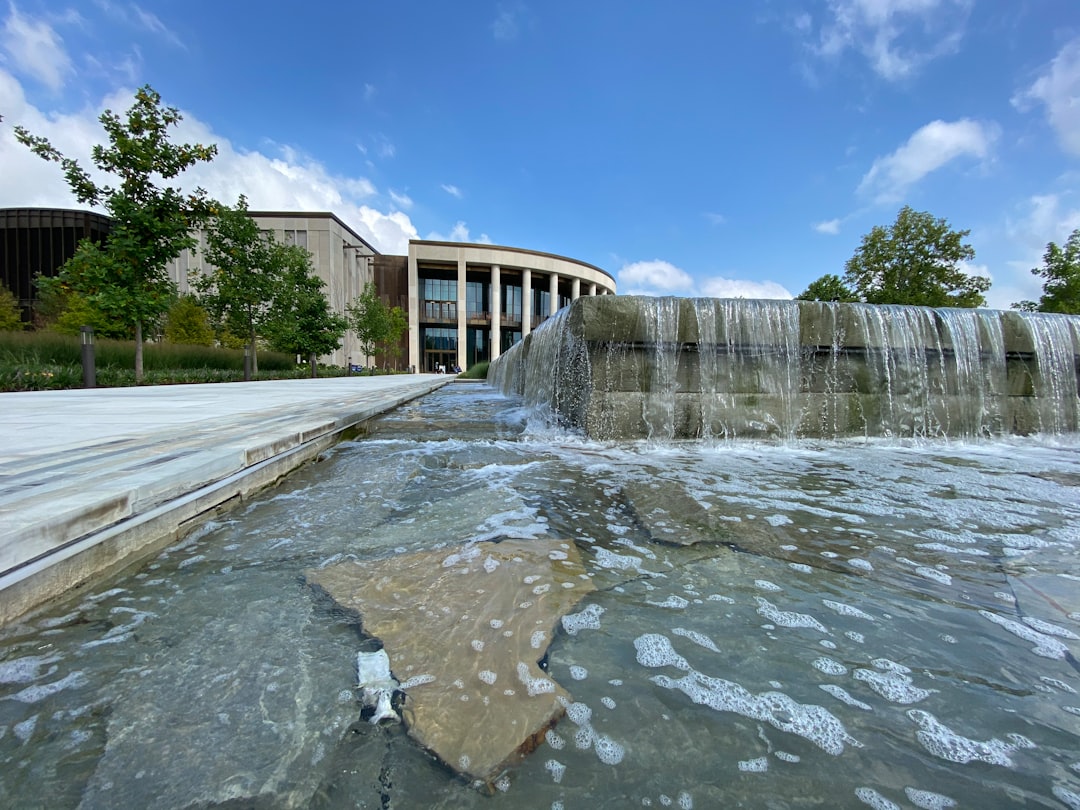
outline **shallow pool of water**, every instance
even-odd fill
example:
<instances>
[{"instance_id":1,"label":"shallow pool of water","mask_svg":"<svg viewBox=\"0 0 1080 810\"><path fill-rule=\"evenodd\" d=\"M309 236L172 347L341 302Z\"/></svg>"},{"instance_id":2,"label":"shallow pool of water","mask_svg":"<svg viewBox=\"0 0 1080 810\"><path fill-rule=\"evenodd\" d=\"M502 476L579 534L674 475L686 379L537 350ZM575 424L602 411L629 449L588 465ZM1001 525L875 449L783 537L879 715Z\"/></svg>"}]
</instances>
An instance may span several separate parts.
<instances>
[{"instance_id":1,"label":"shallow pool of water","mask_svg":"<svg viewBox=\"0 0 1080 810\"><path fill-rule=\"evenodd\" d=\"M598 808L603 807L1080 807L1080 446L1074 438L977 444L598 444L529 421L525 412L484 385L455 384L379 419L367 436L348 443L155 558L0 632L0 805L24 807ZM372 726L361 720L355 685L356 652L376 647L354 619L304 583L303 570L350 557L361 559L485 541L551 536L575 542L596 586L547 651L548 672L574 696L572 709L534 753L509 770L492 797L475 790L411 741L401 726Z\"/></svg>"}]
</instances>

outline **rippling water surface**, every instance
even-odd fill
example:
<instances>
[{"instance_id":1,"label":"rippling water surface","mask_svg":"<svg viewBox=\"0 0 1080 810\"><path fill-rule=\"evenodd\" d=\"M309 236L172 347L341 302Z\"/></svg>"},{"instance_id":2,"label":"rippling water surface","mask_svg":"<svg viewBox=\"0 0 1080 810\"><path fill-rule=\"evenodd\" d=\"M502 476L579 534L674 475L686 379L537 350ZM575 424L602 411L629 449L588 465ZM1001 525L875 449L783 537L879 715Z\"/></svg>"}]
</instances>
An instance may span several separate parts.
<instances>
[{"instance_id":1,"label":"rippling water surface","mask_svg":"<svg viewBox=\"0 0 1080 810\"><path fill-rule=\"evenodd\" d=\"M347 443L165 553L0 632L0 805L22 807L598 808L603 807L1080 807L1080 456L1075 438L986 444L602 445L529 423L525 413L484 385L455 384L380 419L367 436ZM597 587L565 622L548 653L548 672L574 696L570 712L532 755L509 771L494 796L481 795L413 744L401 727L363 723L354 688L356 651L372 647L354 620L303 583L303 570L331 562L505 538L544 536L576 542Z\"/></svg>"}]
</instances>

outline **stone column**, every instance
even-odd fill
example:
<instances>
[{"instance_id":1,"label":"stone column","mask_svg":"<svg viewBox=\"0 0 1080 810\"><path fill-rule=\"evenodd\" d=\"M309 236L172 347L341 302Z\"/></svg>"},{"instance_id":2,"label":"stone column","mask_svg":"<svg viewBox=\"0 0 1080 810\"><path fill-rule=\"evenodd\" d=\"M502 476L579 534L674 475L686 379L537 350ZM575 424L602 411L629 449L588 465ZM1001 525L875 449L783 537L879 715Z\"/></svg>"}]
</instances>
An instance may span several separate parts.
<instances>
[{"instance_id":1,"label":"stone column","mask_svg":"<svg viewBox=\"0 0 1080 810\"><path fill-rule=\"evenodd\" d=\"M522 269L522 340L531 332L532 302L531 269Z\"/></svg>"},{"instance_id":2,"label":"stone column","mask_svg":"<svg viewBox=\"0 0 1080 810\"><path fill-rule=\"evenodd\" d=\"M580 297L581 283L580 279L576 278L572 279L571 300L576 300Z\"/></svg>"},{"instance_id":3,"label":"stone column","mask_svg":"<svg viewBox=\"0 0 1080 810\"><path fill-rule=\"evenodd\" d=\"M549 276L549 316L553 316L558 310L558 288L559 278L558 274L553 272Z\"/></svg>"},{"instance_id":4,"label":"stone column","mask_svg":"<svg viewBox=\"0 0 1080 810\"><path fill-rule=\"evenodd\" d=\"M491 310L490 314L491 320L489 356L490 360L494 360L500 355L501 339L501 270L499 265L493 265L491 269Z\"/></svg>"},{"instance_id":5,"label":"stone column","mask_svg":"<svg viewBox=\"0 0 1080 810\"><path fill-rule=\"evenodd\" d=\"M421 292L419 283L417 262L415 247L410 243L408 259L408 351L409 365L419 372L425 371L422 365L423 360L420 350L420 298Z\"/></svg>"},{"instance_id":6,"label":"stone column","mask_svg":"<svg viewBox=\"0 0 1080 810\"><path fill-rule=\"evenodd\" d=\"M466 264L463 254L459 251L459 256L457 264L457 358L456 363L464 370L467 366L467 297Z\"/></svg>"},{"instance_id":7,"label":"stone column","mask_svg":"<svg viewBox=\"0 0 1080 810\"><path fill-rule=\"evenodd\" d=\"M597 286L594 282L589 285L589 296L597 296Z\"/></svg>"}]
</instances>

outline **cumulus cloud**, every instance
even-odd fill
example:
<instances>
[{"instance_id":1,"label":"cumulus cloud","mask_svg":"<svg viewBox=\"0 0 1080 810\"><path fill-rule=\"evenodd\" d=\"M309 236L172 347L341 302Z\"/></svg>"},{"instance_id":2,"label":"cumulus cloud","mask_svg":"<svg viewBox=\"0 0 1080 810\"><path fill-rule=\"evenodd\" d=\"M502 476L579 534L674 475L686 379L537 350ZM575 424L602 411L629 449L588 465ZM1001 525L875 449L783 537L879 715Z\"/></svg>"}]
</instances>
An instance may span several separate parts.
<instances>
[{"instance_id":1,"label":"cumulus cloud","mask_svg":"<svg viewBox=\"0 0 1080 810\"><path fill-rule=\"evenodd\" d=\"M996 124L980 122L969 119L962 119L954 122L933 121L918 130L892 154L876 159L858 187L858 192L871 197L877 202L892 202L903 198L908 189L927 175L954 160L967 156L984 160L989 157L1000 130Z\"/></svg>"},{"instance_id":2,"label":"cumulus cloud","mask_svg":"<svg viewBox=\"0 0 1080 810\"><path fill-rule=\"evenodd\" d=\"M461 199L463 195L461 191L457 186L449 184L441 184L441 188L448 194L456 198Z\"/></svg>"},{"instance_id":3,"label":"cumulus cloud","mask_svg":"<svg viewBox=\"0 0 1080 810\"><path fill-rule=\"evenodd\" d=\"M971 4L970 0L829 0L826 21L821 24L816 41L810 49L820 57L835 58L848 51L854 51L866 59L875 73L889 81L901 80L912 76L930 61L956 51L962 38ZM803 13L796 18L794 27L798 32L809 33L814 30L813 21Z\"/></svg>"},{"instance_id":4,"label":"cumulus cloud","mask_svg":"<svg viewBox=\"0 0 1080 810\"><path fill-rule=\"evenodd\" d=\"M412 207L413 201L407 194L398 192L389 188L388 193L393 203L403 209L408 209Z\"/></svg>"},{"instance_id":5,"label":"cumulus cloud","mask_svg":"<svg viewBox=\"0 0 1080 810\"><path fill-rule=\"evenodd\" d=\"M1080 36L1065 44L1041 76L1026 90L1013 97L1013 105L1023 110L1032 102L1044 104L1048 121L1054 130L1064 151L1080 156Z\"/></svg>"},{"instance_id":6,"label":"cumulus cloud","mask_svg":"<svg viewBox=\"0 0 1080 810\"><path fill-rule=\"evenodd\" d=\"M813 224L813 229L819 233L830 235L838 235L841 224L841 219L832 219Z\"/></svg>"},{"instance_id":7,"label":"cumulus cloud","mask_svg":"<svg viewBox=\"0 0 1080 810\"><path fill-rule=\"evenodd\" d=\"M209 164L198 164L183 174L182 183L187 190L199 186L224 203L234 203L241 194L246 195L251 210L331 211L383 253L406 254L409 239L418 238L418 232L406 213L380 210L381 195L368 178L332 173L323 163L291 147L269 142L259 151L236 147L190 113L186 113L173 135L175 141L218 145L218 156ZM79 207L56 165L42 160L16 141L9 124L25 126L30 132L48 138L64 155L77 159L100 182L113 182L94 174L90 157L92 146L106 139L97 119L102 108L120 112L130 107L134 93L130 88L116 91L91 108L69 113L43 113L27 101L21 85L12 75L0 69L0 108L6 117L0 128L0 163L4 168L4 182L0 184L0 207ZM404 195L390 199L400 205Z\"/></svg>"},{"instance_id":8,"label":"cumulus cloud","mask_svg":"<svg viewBox=\"0 0 1080 810\"><path fill-rule=\"evenodd\" d=\"M729 279L721 277L715 277L706 280L702 286L702 292L706 297L729 298L765 299L792 299L793 295L784 287L777 283L769 281L757 281L741 279Z\"/></svg>"},{"instance_id":9,"label":"cumulus cloud","mask_svg":"<svg viewBox=\"0 0 1080 810\"><path fill-rule=\"evenodd\" d=\"M657 260L636 262L626 265L617 273L620 292L641 295L674 295L691 293L695 284L691 276L683 270L666 261Z\"/></svg>"},{"instance_id":10,"label":"cumulus cloud","mask_svg":"<svg viewBox=\"0 0 1080 810\"><path fill-rule=\"evenodd\" d=\"M793 297L784 287L772 281L758 281L713 277L705 279L700 285L685 271L667 261L657 260L637 262L624 265L617 273L620 294L659 296L672 295L718 297L767 298L789 299Z\"/></svg>"},{"instance_id":11,"label":"cumulus cloud","mask_svg":"<svg viewBox=\"0 0 1080 810\"><path fill-rule=\"evenodd\" d=\"M72 63L63 45L62 39L48 23L41 20L34 20L22 15L12 2L9 8L9 15L0 34L0 44L7 53L9 61L18 73L31 77L56 93L62 88L68 75L73 72Z\"/></svg>"},{"instance_id":12,"label":"cumulus cloud","mask_svg":"<svg viewBox=\"0 0 1080 810\"><path fill-rule=\"evenodd\" d=\"M444 235L436 231L432 231L426 238L433 241L445 241L462 242L478 244L493 244L492 240L486 233L482 233L477 237L472 237L466 223L462 221L458 221L452 229L449 235Z\"/></svg>"}]
</instances>

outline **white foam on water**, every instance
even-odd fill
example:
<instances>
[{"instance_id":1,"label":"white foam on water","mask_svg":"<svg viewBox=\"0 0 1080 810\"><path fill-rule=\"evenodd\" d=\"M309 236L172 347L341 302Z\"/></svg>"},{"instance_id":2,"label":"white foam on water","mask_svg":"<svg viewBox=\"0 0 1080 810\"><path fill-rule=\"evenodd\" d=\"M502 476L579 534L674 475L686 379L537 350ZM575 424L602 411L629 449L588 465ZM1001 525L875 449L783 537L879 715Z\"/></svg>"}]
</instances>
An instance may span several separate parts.
<instances>
[{"instance_id":1,"label":"white foam on water","mask_svg":"<svg viewBox=\"0 0 1080 810\"><path fill-rule=\"evenodd\" d=\"M860 743L849 735L841 722L823 707L810 704L801 704L781 692L766 692L756 696L737 683L704 675L691 669L688 674L677 680L663 675L654 676L649 680L661 687L681 691L697 704L706 706L716 711L728 711L768 723L779 730L798 735L812 742L829 754L839 755L847 744L860 747Z\"/></svg>"},{"instance_id":2,"label":"white foam on water","mask_svg":"<svg viewBox=\"0 0 1080 810\"><path fill-rule=\"evenodd\" d=\"M875 810L901 810L897 804L886 798L872 788L866 787L860 787L855 790L856 797L862 802Z\"/></svg>"},{"instance_id":3,"label":"white foam on water","mask_svg":"<svg viewBox=\"0 0 1080 810\"><path fill-rule=\"evenodd\" d=\"M932 568L927 566L916 566L915 573L922 577L936 582L940 584L947 585L951 584L952 580L950 575L936 568Z\"/></svg>"},{"instance_id":4,"label":"white foam on water","mask_svg":"<svg viewBox=\"0 0 1080 810\"><path fill-rule=\"evenodd\" d=\"M829 675L840 676L847 674L848 668L834 659L822 656L816 659L812 662L812 666L822 672Z\"/></svg>"},{"instance_id":5,"label":"white foam on water","mask_svg":"<svg viewBox=\"0 0 1080 810\"><path fill-rule=\"evenodd\" d=\"M502 619L494 618L489 621L489 624L492 629L500 629L504 623Z\"/></svg>"},{"instance_id":6,"label":"white foam on water","mask_svg":"<svg viewBox=\"0 0 1080 810\"><path fill-rule=\"evenodd\" d=\"M867 560L860 558L852 558L847 560L847 564L854 568L870 572L874 571L873 565Z\"/></svg>"},{"instance_id":7,"label":"white foam on water","mask_svg":"<svg viewBox=\"0 0 1080 810\"><path fill-rule=\"evenodd\" d=\"M25 744L31 737L36 727L39 715L35 714L29 718L12 726L12 730L15 736Z\"/></svg>"},{"instance_id":8,"label":"white foam on water","mask_svg":"<svg viewBox=\"0 0 1080 810\"><path fill-rule=\"evenodd\" d=\"M677 806L682 810L692 810L693 806L693 800L691 795L686 791L680 791L677 797Z\"/></svg>"},{"instance_id":9,"label":"white foam on water","mask_svg":"<svg viewBox=\"0 0 1080 810\"><path fill-rule=\"evenodd\" d=\"M538 575L530 575L523 578L524 584L531 585L542 578Z\"/></svg>"},{"instance_id":10,"label":"white foam on water","mask_svg":"<svg viewBox=\"0 0 1080 810\"><path fill-rule=\"evenodd\" d=\"M428 674L419 674L401 682L398 687L402 690L405 690L434 682L436 679L434 675Z\"/></svg>"},{"instance_id":11,"label":"white foam on water","mask_svg":"<svg viewBox=\"0 0 1080 810\"><path fill-rule=\"evenodd\" d=\"M824 605L839 614L844 616L863 619L872 622L876 620L873 616L858 608L844 603L826 599L821 600Z\"/></svg>"},{"instance_id":12,"label":"white foam on water","mask_svg":"<svg viewBox=\"0 0 1080 810\"><path fill-rule=\"evenodd\" d=\"M1024 616L1021 620L1028 626L1040 633L1072 640L1080 640L1080 636L1068 629L1036 618Z\"/></svg>"},{"instance_id":13,"label":"white foam on water","mask_svg":"<svg viewBox=\"0 0 1080 810\"><path fill-rule=\"evenodd\" d=\"M1056 639L1035 630L1023 624L986 610L978 610L979 614L990 621L1002 627L1009 632L1026 641L1032 642L1036 645L1032 650L1036 655L1052 659L1064 659L1068 650L1067 646Z\"/></svg>"},{"instance_id":14,"label":"white foam on water","mask_svg":"<svg viewBox=\"0 0 1080 810\"><path fill-rule=\"evenodd\" d=\"M478 673L478 678L484 683L490 685L494 684L497 679L497 673L489 670L483 670Z\"/></svg>"},{"instance_id":15,"label":"white foam on water","mask_svg":"<svg viewBox=\"0 0 1080 810\"><path fill-rule=\"evenodd\" d=\"M798 550L798 546L790 544L782 544L779 548L784 551L789 552L793 552Z\"/></svg>"},{"instance_id":16,"label":"white foam on water","mask_svg":"<svg viewBox=\"0 0 1080 810\"><path fill-rule=\"evenodd\" d=\"M37 626L42 629L50 629L68 623L77 619L80 615L80 611L76 611L57 617L46 617L38 621ZM149 584L159 584L163 580L158 580L157 583L146 583Z\"/></svg>"},{"instance_id":17,"label":"white foam on water","mask_svg":"<svg viewBox=\"0 0 1080 810\"><path fill-rule=\"evenodd\" d=\"M832 684L823 684L818 687L847 705L866 711L872 711L872 707L868 704L857 699L850 695L846 690L839 686Z\"/></svg>"},{"instance_id":18,"label":"white foam on water","mask_svg":"<svg viewBox=\"0 0 1080 810\"><path fill-rule=\"evenodd\" d=\"M580 681L586 679L588 675L588 670L584 667L576 665L572 665L569 669L570 674L572 679Z\"/></svg>"},{"instance_id":19,"label":"white foam on water","mask_svg":"<svg viewBox=\"0 0 1080 810\"><path fill-rule=\"evenodd\" d=\"M788 565L791 569L801 573L812 574L814 569L810 566L805 564L793 562L789 562Z\"/></svg>"},{"instance_id":20,"label":"white foam on water","mask_svg":"<svg viewBox=\"0 0 1080 810\"><path fill-rule=\"evenodd\" d=\"M716 601L721 602L727 604L735 604L735 600L733 598L720 594L711 594L707 597L707 601Z\"/></svg>"},{"instance_id":21,"label":"white foam on water","mask_svg":"<svg viewBox=\"0 0 1080 810\"><path fill-rule=\"evenodd\" d=\"M911 787L905 787L904 790L910 802L922 810L946 810L958 805L956 801L944 795L929 791L916 789Z\"/></svg>"},{"instance_id":22,"label":"white foam on water","mask_svg":"<svg viewBox=\"0 0 1080 810\"><path fill-rule=\"evenodd\" d=\"M844 634L848 639L856 643L861 644L865 643L865 638L863 634L855 631L846 631Z\"/></svg>"},{"instance_id":23,"label":"white foam on water","mask_svg":"<svg viewBox=\"0 0 1080 810\"><path fill-rule=\"evenodd\" d=\"M699 632L680 627L672 628L672 633L686 638L698 645L713 652L720 653L722 652L709 637Z\"/></svg>"},{"instance_id":24,"label":"white foam on water","mask_svg":"<svg viewBox=\"0 0 1080 810\"><path fill-rule=\"evenodd\" d=\"M517 666L517 672L519 680L526 688L530 697L534 697L539 694L550 693L555 693L555 686L554 682L547 678L530 676L528 664L524 662L519 662Z\"/></svg>"},{"instance_id":25,"label":"white foam on water","mask_svg":"<svg viewBox=\"0 0 1080 810\"><path fill-rule=\"evenodd\" d=\"M557 784L561 782L566 770L566 766L554 759L550 759L545 762L545 770L551 774L553 782Z\"/></svg>"},{"instance_id":26,"label":"white foam on water","mask_svg":"<svg viewBox=\"0 0 1080 810\"><path fill-rule=\"evenodd\" d=\"M562 750L565 746L565 740L553 730L550 729L545 732L545 741L553 750Z\"/></svg>"},{"instance_id":27,"label":"white foam on water","mask_svg":"<svg viewBox=\"0 0 1080 810\"><path fill-rule=\"evenodd\" d=\"M867 683L873 691L888 701L901 705L909 705L923 700L937 690L928 690L916 687L910 677L900 672L891 671L883 673L860 668L854 671L853 677L857 680Z\"/></svg>"},{"instance_id":28,"label":"white foam on water","mask_svg":"<svg viewBox=\"0 0 1080 810\"><path fill-rule=\"evenodd\" d=\"M1053 785L1052 790L1054 796L1064 803L1072 810L1080 810L1080 793L1074 791L1062 785Z\"/></svg>"},{"instance_id":29,"label":"white foam on water","mask_svg":"<svg viewBox=\"0 0 1080 810\"><path fill-rule=\"evenodd\" d=\"M677 595L671 595L661 602L646 600L648 604L659 607L681 610L686 608L690 602L684 598Z\"/></svg>"},{"instance_id":30,"label":"white foam on water","mask_svg":"<svg viewBox=\"0 0 1080 810\"><path fill-rule=\"evenodd\" d=\"M40 677L46 677L56 671L56 667L50 667L46 673L42 674L40 669L60 660L60 656L28 656L10 661L0 662L0 683L28 683Z\"/></svg>"},{"instance_id":31,"label":"white foam on water","mask_svg":"<svg viewBox=\"0 0 1080 810\"><path fill-rule=\"evenodd\" d=\"M820 639L818 643L821 647L831 650L837 650L837 645L829 639Z\"/></svg>"},{"instance_id":32,"label":"white foam on water","mask_svg":"<svg viewBox=\"0 0 1080 810\"><path fill-rule=\"evenodd\" d=\"M14 694L7 698L26 704L35 703L70 687L78 688L86 683L87 679L82 671L74 671L63 678L52 683L31 685Z\"/></svg>"},{"instance_id":33,"label":"white foam on water","mask_svg":"<svg viewBox=\"0 0 1080 810\"><path fill-rule=\"evenodd\" d=\"M1040 676L1040 681L1061 691L1067 692L1072 694L1076 694L1077 690L1067 683L1058 679L1045 676Z\"/></svg>"},{"instance_id":34,"label":"white foam on water","mask_svg":"<svg viewBox=\"0 0 1080 810\"><path fill-rule=\"evenodd\" d=\"M966 763L973 761L981 761L989 764L1010 767L1014 764L1009 755L1015 747L995 738L985 741L977 741L960 735L941 723L931 714L925 711L912 709L907 712L908 717L921 728L915 736L927 751L940 758L951 762Z\"/></svg>"},{"instance_id":35,"label":"white foam on water","mask_svg":"<svg viewBox=\"0 0 1080 810\"><path fill-rule=\"evenodd\" d=\"M762 773L768 771L768 761L767 757L761 757L749 760L740 760L737 764L738 770L742 772L757 773Z\"/></svg>"},{"instance_id":36,"label":"white foam on water","mask_svg":"<svg viewBox=\"0 0 1080 810\"><path fill-rule=\"evenodd\" d=\"M483 565L485 572L492 573L499 567L500 563L498 560L489 555L489 556L485 558Z\"/></svg>"},{"instance_id":37,"label":"white foam on water","mask_svg":"<svg viewBox=\"0 0 1080 810\"><path fill-rule=\"evenodd\" d=\"M611 698L607 696L601 697L601 702L607 709L614 710L616 707L616 702Z\"/></svg>"},{"instance_id":38,"label":"white foam on water","mask_svg":"<svg viewBox=\"0 0 1080 810\"><path fill-rule=\"evenodd\" d=\"M798 755L778 750L774 752L774 756L782 761L790 763L797 763L801 761L801 759Z\"/></svg>"},{"instance_id":39,"label":"white foam on water","mask_svg":"<svg viewBox=\"0 0 1080 810\"><path fill-rule=\"evenodd\" d=\"M1068 706L1063 706L1061 707L1065 712L1079 716L1080 716L1080 707Z\"/></svg>"},{"instance_id":40,"label":"white foam on water","mask_svg":"<svg viewBox=\"0 0 1080 810\"><path fill-rule=\"evenodd\" d=\"M759 579L754 581L754 586L759 589L771 592L778 592L783 590L782 587L770 581Z\"/></svg>"},{"instance_id":41,"label":"white foam on water","mask_svg":"<svg viewBox=\"0 0 1080 810\"><path fill-rule=\"evenodd\" d=\"M765 519L769 524L775 527L791 524L793 523L792 519L785 515L781 514L774 515L768 516Z\"/></svg>"},{"instance_id":42,"label":"white foam on water","mask_svg":"<svg viewBox=\"0 0 1080 810\"><path fill-rule=\"evenodd\" d=\"M595 550L595 562L602 568L610 570L626 570L641 571L642 558L630 555L620 555L602 547Z\"/></svg>"},{"instance_id":43,"label":"white foam on water","mask_svg":"<svg viewBox=\"0 0 1080 810\"><path fill-rule=\"evenodd\" d=\"M539 649L543 646L547 639L547 632L543 630L538 630L533 632L530 638L530 647L533 649Z\"/></svg>"},{"instance_id":44,"label":"white foam on water","mask_svg":"<svg viewBox=\"0 0 1080 810\"><path fill-rule=\"evenodd\" d=\"M963 554L968 555L985 557L990 556L988 551L977 548L960 548L940 543L919 543L914 546L923 550L958 555Z\"/></svg>"},{"instance_id":45,"label":"white foam on water","mask_svg":"<svg viewBox=\"0 0 1080 810\"><path fill-rule=\"evenodd\" d=\"M470 643L471 648L475 651L479 652L483 651L485 645L485 641L480 639L473 639Z\"/></svg>"},{"instance_id":46,"label":"white foam on water","mask_svg":"<svg viewBox=\"0 0 1080 810\"><path fill-rule=\"evenodd\" d=\"M595 604L589 604L580 612L566 615L562 617L561 622L564 630L570 635L576 635L581 629L600 629L600 618L606 610L602 606Z\"/></svg>"},{"instance_id":47,"label":"white foam on water","mask_svg":"<svg viewBox=\"0 0 1080 810\"><path fill-rule=\"evenodd\" d=\"M767 619L780 626L791 628L810 628L829 635L830 633L818 620L807 614L780 610L774 605L762 597L754 597L755 601L758 605L757 612Z\"/></svg>"},{"instance_id":48,"label":"white foam on water","mask_svg":"<svg viewBox=\"0 0 1080 810\"><path fill-rule=\"evenodd\" d=\"M667 637L660 634L644 634L633 641L636 651L636 659L640 665L652 668L671 666L684 671L692 669L686 659L676 653Z\"/></svg>"}]
</instances>

